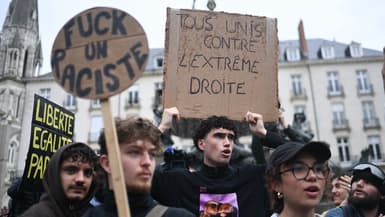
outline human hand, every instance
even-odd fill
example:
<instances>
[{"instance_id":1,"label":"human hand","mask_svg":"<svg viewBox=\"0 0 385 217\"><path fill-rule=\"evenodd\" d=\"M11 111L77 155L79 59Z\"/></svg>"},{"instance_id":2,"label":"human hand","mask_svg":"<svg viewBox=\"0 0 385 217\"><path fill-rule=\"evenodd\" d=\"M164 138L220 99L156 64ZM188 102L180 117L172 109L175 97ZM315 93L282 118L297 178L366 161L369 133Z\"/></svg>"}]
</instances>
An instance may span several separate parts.
<instances>
[{"instance_id":1,"label":"human hand","mask_svg":"<svg viewBox=\"0 0 385 217\"><path fill-rule=\"evenodd\" d=\"M259 114L248 111L245 116L245 120L249 123L249 127L252 132L256 135L260 137L265 137L267 133L267 131L265 127L264 128L263 116Z\"/></svg>"},{"instance_id":2,"label":"human hand","mask_svg":"<svg viewBox=\"0 0 385 217\"><path fill-rule=\"evenodd\" d=\"M175 117L178 121L180 117L179 110L175 107L170 107L172 108L168 108L164 109L162 116L162 119L160 124L158 127L158 128L162 133L166 131L171 128L172 124L173 117L174 119Z\"/></svg>"},{"instance_id":3,"label":"human hand","mask_svg":"<svg viewBox=\"0 0 385 217\"><path fill-rule=\"evenodd\" d=\"M341 187L342 187L348 191L352 190L351 189L351 183L352 177L347 175L342 175L344 176L340 176L338 180L339 183Z\"/></svg>"},{"instance_id":4,"label":"human hand","mask_svg":"<svg viewBox=\"0 0 385 217\"><path fill-rule=\"evenodd\" d=\"M288 128L288 125L285 119L284 114L281 110L279 113L278 120L279 123L282 127L284 129Z\"/></svg>"}]
</instances>

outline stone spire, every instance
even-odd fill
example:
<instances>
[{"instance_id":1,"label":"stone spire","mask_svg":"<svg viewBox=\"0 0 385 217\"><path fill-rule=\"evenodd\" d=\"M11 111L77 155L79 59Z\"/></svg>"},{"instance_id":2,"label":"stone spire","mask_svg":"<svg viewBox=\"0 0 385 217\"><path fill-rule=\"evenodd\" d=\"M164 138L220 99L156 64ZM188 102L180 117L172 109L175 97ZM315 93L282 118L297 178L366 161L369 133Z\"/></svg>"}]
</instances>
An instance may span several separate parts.
<instances>
[{"instance_id":1,"label":"stone spire","mask_svg":"<svg viewBox=\"0 0 385 217\"><path fill-rule=\"evenodd\" d=\"M37 0L12 0L9 5L6 17L4 21L3 27L0 38L0 77L12 77L17 79L20 78L32 77L38 75L42 62L42 51L39 33L38 16L38 7Z\"/></svg>"}]
</instances>

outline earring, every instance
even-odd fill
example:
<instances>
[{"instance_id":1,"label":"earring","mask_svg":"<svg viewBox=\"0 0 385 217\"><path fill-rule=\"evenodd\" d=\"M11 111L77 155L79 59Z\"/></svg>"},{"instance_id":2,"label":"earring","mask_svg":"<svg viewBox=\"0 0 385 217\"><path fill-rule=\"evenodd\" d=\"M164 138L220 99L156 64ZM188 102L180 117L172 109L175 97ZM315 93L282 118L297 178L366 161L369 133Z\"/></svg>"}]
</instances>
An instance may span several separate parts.
<instances>
[{"instance_id":1,"label":"earring","mask_svg":"<svg viewBox=\"0 0 385 217\"><path fill-rule=\"evenodd\" d=\"M283 197L283 193L279 192L276 193L278 194L276 194L278 199L282 199Z\"/></svg>"}]
</instances>

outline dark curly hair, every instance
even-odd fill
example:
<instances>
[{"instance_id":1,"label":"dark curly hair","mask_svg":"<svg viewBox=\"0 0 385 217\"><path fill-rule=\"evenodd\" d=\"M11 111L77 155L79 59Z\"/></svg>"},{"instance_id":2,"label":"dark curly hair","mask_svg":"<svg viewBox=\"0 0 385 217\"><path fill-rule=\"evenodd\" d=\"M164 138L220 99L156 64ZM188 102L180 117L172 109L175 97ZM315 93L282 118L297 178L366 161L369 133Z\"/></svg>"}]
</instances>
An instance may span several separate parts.
<instances>
[{"instance_id":1,"label":"dark curly hair","mask_svg":"<svg viewBox=\"0 0 385 217\"><path fill-rule=\"evenodd\" d=\"M88 145L79 142L75 142L70 146L63 151L60 161L61 164L64 160L71 159L74 161L80 161L84 163L90 163L94 168L98 163L98 157L95 152L95 151L91 149Z\"/></svg>"},{"instance_id":2,"label":"dark curly hair","mask_svg":"<svg viewBox=\"0 0 385 217\"><path fill-rule=\"evenodd\" d=\"M234 132L235 136L235 140L237 137L237 133L236 126L234 121L230 120L226 117L222 116L213 116L201 121L201 122L193 137L193 141L196 148L201 151L198 146L198 141L201 139L205 138L209 132L213 129L223 128Z\"/></svg>"},{"instance_id":3,"label":"dark curly hair","mask_svg":"<svg viewBox=\"0 0 385 217\"><path fill-rule=\"evenodd\" d=\"M145 139L150 141L156 148L159 153L162 151L161 133L159 129L150 121L146 119L138 117L133 117L126 119L115 119L116 131L118 142L120 144L130 143L135 141L139 139ZM99 137L100 153L103 154L107 154L106 141L105 135L104 128Z\"/></svg>"}]
</instances>

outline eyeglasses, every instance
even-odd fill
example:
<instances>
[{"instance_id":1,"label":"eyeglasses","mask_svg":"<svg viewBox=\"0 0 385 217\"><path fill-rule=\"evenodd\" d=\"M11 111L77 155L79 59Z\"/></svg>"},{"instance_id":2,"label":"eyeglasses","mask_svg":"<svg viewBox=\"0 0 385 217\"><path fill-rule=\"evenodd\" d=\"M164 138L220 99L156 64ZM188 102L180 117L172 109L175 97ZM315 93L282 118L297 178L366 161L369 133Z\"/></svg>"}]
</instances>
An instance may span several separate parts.
<instances>
[{"instance_id":1,"label":"eyeglasses","mask_svg":"<svg viewBox=\"0 0 385 217\"><path fill-rule=\"evenodd\" d=\"M384 178L385 180L385 175L383 171L374 165L366 163L362 164L360 164L356 165L353 169L353 171L359 170L362 171L360 170L365 170L369 169L372 174L383 180Z\"/></svg>"},{"instance_id":2,"label":"eyeglasses","mask_svg":"<svg viewBox=\"0 0 385 217\"><path fill-rule=\"evenodd\" d=\"M311 167L304 163L301 163L297 162L299 163L294 163L291 168L288 169L280 172L279 174L285 173L290 171L292 172L294 177L298 180L303 180L309 175L309 171L312 170L316 176L316 177L320 179L324 179L328 177L329 173L329 169L327 165L325 164L315 164L312 166Z\"/></svg>"}]
</instances>

